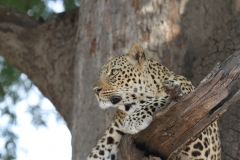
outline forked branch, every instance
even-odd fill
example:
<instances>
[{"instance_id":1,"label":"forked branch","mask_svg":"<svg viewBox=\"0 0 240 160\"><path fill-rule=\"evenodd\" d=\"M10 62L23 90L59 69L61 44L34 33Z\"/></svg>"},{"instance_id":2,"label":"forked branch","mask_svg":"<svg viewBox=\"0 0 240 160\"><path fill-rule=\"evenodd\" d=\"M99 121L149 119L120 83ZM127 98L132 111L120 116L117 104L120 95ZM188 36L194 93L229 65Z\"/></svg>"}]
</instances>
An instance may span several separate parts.
<instances>
[{"instance_id":1,"label":"forked branch","mask_svg":"<svg viewBox=\"0 0 240 160\"><path fill-rule=\"evenodd\" d=\"M50 20L45 23L41 23L26 15L20 13L15 10L0 6L0 56L2 56L12 65L27 75L30 80L37 86L44 95L46 97L53 103L57 110L63 117L71 131L72 124L72 106L73 104L72 99L73 95L74 73L75 49L75 39L77 31L78 17L78 9L56 15Z\"/></svg>"}]
</instances>

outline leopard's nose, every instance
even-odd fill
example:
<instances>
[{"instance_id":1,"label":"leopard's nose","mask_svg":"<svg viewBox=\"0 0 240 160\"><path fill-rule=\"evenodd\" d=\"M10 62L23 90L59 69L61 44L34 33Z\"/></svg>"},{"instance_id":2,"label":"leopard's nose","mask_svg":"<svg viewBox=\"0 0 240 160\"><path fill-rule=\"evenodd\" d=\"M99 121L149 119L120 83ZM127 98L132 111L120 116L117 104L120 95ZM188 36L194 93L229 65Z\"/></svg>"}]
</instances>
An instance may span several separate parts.
<instances>
[{"instance_id":1,"label":"leopard's nose","mask_svg":"<svg viewBox=\"0 0 240 160\"><path fill-rule=\"evenodd\" d=\"M98 95L99 97L99 94L102 89L103 88L99 88L98 87L94 88L94 90L97 96Z\"/></svg>"},{"instance_id":2,"label":"leopard's nose","mask_svg":"<svg viewBox=\"0 0 240 160\"><path fill-rule=\"evenodd\" d=\"M120 102L122 99L122 97L114 95L115 96L111 96L110 99L110 100L112 104L116 104Z\"/></svg>"}]
</instances>

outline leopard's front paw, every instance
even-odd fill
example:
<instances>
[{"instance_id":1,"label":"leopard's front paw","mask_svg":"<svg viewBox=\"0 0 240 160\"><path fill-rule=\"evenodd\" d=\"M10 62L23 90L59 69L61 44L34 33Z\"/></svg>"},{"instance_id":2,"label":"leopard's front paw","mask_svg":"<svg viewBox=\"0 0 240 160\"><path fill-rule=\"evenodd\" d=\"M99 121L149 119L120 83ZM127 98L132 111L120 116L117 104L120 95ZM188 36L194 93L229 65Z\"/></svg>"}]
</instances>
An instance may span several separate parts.
<instances>
[{"instance_id":1,"label":"leopard's front paw","mask_svg":"<svg viewBox=\"0 0 240 160\"><path fill-rule=\"evenodd\" d=\"M152 116L148 114L137 115L137 113L133 113L133 114L128 116L124 119L123 130L124 133L135 134L144 129L150 124L152 120Z\"/></svg>"},{"instance_id":2,"label":"leopard's front paw","mask_svg":"<svg viewBox=\"0 0 240 160\"><path fill-rule=\"evenodd\" d=\"M180 86L180 85L172 83L174 82L168 81L164 81L163 84L163 88L166 93L169 94L172 99L177 100L184 95L183 94L183 93Z\"/></svg>"}]
</instances>

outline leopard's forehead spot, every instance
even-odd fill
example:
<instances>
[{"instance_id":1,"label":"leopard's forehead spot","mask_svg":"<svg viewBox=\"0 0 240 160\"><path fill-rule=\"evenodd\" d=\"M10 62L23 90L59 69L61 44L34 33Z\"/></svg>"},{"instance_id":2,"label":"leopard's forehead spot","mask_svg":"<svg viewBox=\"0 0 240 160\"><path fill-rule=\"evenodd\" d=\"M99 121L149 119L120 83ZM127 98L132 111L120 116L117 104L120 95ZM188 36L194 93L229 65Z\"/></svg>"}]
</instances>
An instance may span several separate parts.
<instances>
[{"instance_id":1,"label":"leopard's forehead spot","mask_svg":"<svg viewBox=\"0 0 240 160\"><path fill-rule=\"evenodd\" d=\"M114 67L116 67L120 68L126 65L127 65L127 60L125 56L123 55L124 56L117 57L109 61L105 64L103 66L100 73L107 73L109 70L110 69Z\"/></svg>"}]
</instances>

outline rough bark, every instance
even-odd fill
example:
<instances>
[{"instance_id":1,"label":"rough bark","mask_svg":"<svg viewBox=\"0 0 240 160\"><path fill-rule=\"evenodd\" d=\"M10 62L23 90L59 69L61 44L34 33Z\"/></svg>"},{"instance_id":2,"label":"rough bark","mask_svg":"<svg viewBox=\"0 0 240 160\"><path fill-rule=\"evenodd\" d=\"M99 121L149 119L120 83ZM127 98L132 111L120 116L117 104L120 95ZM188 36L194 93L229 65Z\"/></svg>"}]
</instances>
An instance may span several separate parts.
<instances>
[{"instance_id":1,"label":"rough bark","mask_svg":"<svg viewBox=\"0 0 240 160\"><path fill-rule=\"evenodd\" d=\"M36 84L46 97L50 99L60 113L68 123L69 128L73 127L72 131L73 159L84 159L102 135L112 117L112 113L100 110L91 90L92 86L97 78L98 72L110 54L119 55L126 54L133 43L139 43L146 51L148 57L154 58L174 71L191 79L195 85L212 69L216 62L224 60L231 53L240 49L239 37L240 31L239 27L240 21L240 4L238 0L227 0L223 1L213 0L192 1L184 0L134 0L130 1L90 0L82 0L78 16L76 11L72 11L58 15L47 23L29 22L19 14L12 20L7 12L1 6L0 17L0 53L12 64L28 75L31 80ZM239 107L232 106L227 113L220 118L220 127L223 149L223 159L237 159L240 155L239 117L240 117ZM74 64L76 68L73 72Z\"/></svg>"},{"instance_id":2,"label":"rough bark","mask_svg":"<svg viewBox=\"0 0 240 160\"><path fill-rule=\"evenodd\" d=\"M28 76L31 80L54 105L59 113L63 116L70 130L72 125L72 110L73 104L72 100L73 94L73 74L75 51L75 37L77 29L77 23L78 10L74 10L70 12L57 15L50 21L45 23L41 23L25 15L21 14L14 10L7 9L1 6L0 7L0 55L4 56L6 60Z\"/></svg>"},{"instance_id":3,"label":"rough bark","mask_svg":"<svg viewBox=\"0 0 240 160\"><path fill-rule=\"evenodd\" d=\"M192 80L196 86L217 62L223 60L236 50L240 49L238 40L239 32L238 26L239 20L239 2L234 0L218 1L205 1L170 0L164 1L160 0L148 1L144 0L122 1L81 1L78 35L77 48L80 54L77 59L79 59L76 69L76 77L79 81L74 85L75 93L79 93L74 102L74 123L73 144L74 152L73 159L84 159L88 153L95 144L106 128L112 115L104 114L97 107L96 101L92 102L93 94L91 91L89 95L85 94L90 91L91 87L98 75L98 72L110 54L117 56L127 53L130 47L134 43L140 43L142 47L146 50L147 56L158 60L165 65L179 74L183 74ZM238 148L238 139L237 130L233 128L236 139L232 139L233 144ZM232 159L239 157L240 151L233 152ZM95 132L86 124L85 120L90 121L90 125L96 128ZM234 123L240 124L239 120ZM225 152L225 148L223 145L223 152ZM228 141L228 146L232 144ZM223 154L223 160L226 156ZM81 137L76 135L82 135Z\"/></svg>"},{"instance_id":4,"label":"rough bark","mask_svg":"<svg viewBox=\"0 0 240 160\"><path fill-rule=\"evenodd\" d=\"M136 146L144 151L141 156L146 152L151 153L164 159L171 159L176 156L178 152L186 148L189 143L193 140L196 139L200 132L204 130L207 126L219 118L227 109L233 103L240 99L240 51L238 51L221 64L216 65L210 73L192 93L185 96L178 102L170 106L162 112L160 111L154 115L154 120L146 129L135 135L127 135L122 141L120 147L123 159L126 160L139 159L139 152L138 155L130 151L136 150ZM130 142L134 141L135 145Z\"/></svg>"}]
</instances>

